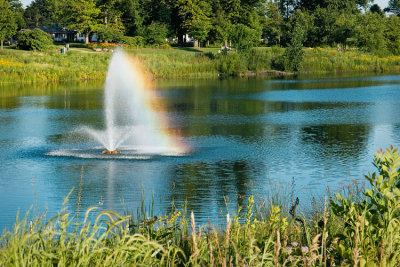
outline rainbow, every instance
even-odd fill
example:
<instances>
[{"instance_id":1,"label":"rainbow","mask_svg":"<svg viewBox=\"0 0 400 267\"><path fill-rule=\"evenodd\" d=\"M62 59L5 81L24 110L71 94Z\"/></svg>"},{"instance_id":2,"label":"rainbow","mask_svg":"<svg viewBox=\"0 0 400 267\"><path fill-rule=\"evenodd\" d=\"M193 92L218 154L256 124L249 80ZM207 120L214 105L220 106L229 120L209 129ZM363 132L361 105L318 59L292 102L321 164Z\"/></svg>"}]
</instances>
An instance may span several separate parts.
<instances>
[{"instance_id":1,"label":"rainbow","mask_svg":"<svg viewBox=\"0 0 400 267\"><path fill-rule=\"evenodd\" d=\"M181 140L183 139L170 129L170 122L166 115L166 110L161 99L156 93L152 84L152 76L147 72L143 70L140 60L129 56L121 50L117 50L114 54L110 62L106 81L104 98L105 108L106 130L110 146L114 150L126 143L129 147L129 141L134 141L134 148L144 152L157 153L164 153L179 154L188 152L191 148ZM122 119L127 127L120 127L118 120L118 113Z\"/></svg>"}]
</instances>

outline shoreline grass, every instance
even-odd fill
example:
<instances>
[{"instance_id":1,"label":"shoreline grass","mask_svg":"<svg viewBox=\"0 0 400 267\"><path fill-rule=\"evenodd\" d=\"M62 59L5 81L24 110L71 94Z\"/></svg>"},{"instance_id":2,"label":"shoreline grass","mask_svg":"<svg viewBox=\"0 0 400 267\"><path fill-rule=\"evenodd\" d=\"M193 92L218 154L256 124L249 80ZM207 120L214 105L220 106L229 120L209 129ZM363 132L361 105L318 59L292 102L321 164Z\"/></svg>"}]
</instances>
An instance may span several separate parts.
<instances>
[{"instance_id":1,"label":"shoreline grass","mask_svg":"<svg viewBox=\"0 0 400 267\"><path fill-rule=\"evenodd\" d=\"M252 49L246 56L230 52L224 55L220 54L216 48L204 48L200 50L192 48L174 48L166 49L144 48L139 50L133 49L126 49L127 53L140 59L143 63L145 69L151 73L154 78L217 78L223 76L246 76L263 75L278 76L288 74L282 71L279 61L284 52L284 48L274 47L261 47ZM112 53L96 52L86 48L73 48L65 55L59 53L58 49L42 52L24 51L8 48L0 52L0 84L15 83L33 83L84 80L105 80L108 64ZM383 73L400 73L400 56L380 57L359 51L340 51L330 48L304 48L305 53L300 74L347 73L363 73L368 72L372 74Z\"/></svg>"},{"instance_id":2,"label":"shoreline grass","mask_svg":"<svg viewBox=\"0 0 400 267\"><path fill-rule=\"evenodd\" d=\"M400 213L400 158L397 149L392 148L376 152L374 159L375 172L364 177L371 185L358 196L356 191L349 194L338 194L329 197L321 207L308 216L299 215L296 211L298 200L292 203L288 213L284 212L280 206L266 201L257 202L252 195L248 198L246 210L226 214L225 223L222 228L208 224L201 226L197 225L194 213L188 215L184 207L181 211L175 209L159 219L144 209L139 211L137 217L120 215L112 211L101 212L95 217L90 215L97 208L88 208L82 222L77 222L74 216L64 210L48 221L42 216L30 221L27 216L17 222L12 230L4 233L0 239L0 265L9 266L177 266L397 266L400 262L400 231L398 217Z\"/></svg>"}]
</instances>

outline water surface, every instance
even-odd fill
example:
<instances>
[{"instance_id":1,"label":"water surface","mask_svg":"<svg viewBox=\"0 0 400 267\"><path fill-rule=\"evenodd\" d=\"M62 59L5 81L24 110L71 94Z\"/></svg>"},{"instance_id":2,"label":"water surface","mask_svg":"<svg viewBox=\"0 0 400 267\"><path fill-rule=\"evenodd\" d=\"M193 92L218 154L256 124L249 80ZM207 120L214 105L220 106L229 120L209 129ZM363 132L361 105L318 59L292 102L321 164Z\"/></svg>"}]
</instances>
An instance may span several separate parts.
<instances>
[{"instance_id":1,"label":"water surface","mask_svg":"<svg viewBox=\"0 0 400 267\"><path fill-rule=\"evenodd\" d=\"M103 129L103 85L99 83L75 83L26 86L9 86L0 88L0 229L11 226L19 209L22 214L30 208L48 209L51 216L60 210L64 197L74 188L69 201L69 210L73 212L84 210L91 206L100 205L101 209L111 209L119 211L136 211L141 202L141 192L144 187L148 198L154 193L156 213L168 211L172 201L178 207L187 200L188 210L193 210L200 221L213 220L225 209L225 197L229 198L229 203L244 205L246 196L253 193L262 196L276 183L287 185L302 199L301 205L308 205L310 196L324 194L328 186L335 189L354 180L363 181L363 175L374 169L371 163L375 151L390 145L399 146L400 124L400 76L385 76L314 79L310 78L281 80L273 79L191 80L187 81L161 80L156 81L157 93L164 101L172 130L181 134L182 138L195 149L191 154L179 157L157 156L125 160L111 159L90 159L71 157L59 157L48 155L53 150L90 149L98 144L76 132L80 126Z\"/></svg>"}]
</instances>

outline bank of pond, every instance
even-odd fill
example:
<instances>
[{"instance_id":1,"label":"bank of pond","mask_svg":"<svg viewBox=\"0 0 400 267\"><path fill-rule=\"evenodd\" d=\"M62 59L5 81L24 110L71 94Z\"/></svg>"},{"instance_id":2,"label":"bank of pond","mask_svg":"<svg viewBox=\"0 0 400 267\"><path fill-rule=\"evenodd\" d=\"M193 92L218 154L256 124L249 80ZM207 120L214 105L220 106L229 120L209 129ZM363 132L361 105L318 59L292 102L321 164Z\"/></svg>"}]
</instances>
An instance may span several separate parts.
<instances>
[{"instance_id":1,"label":"bank of pond","mask_svg":"<svg viewBox=\"0 0 400 267\"><path fill-rule=\"evenodd\" d=\"M145 68L154 78L211 78L231 76L243 76L266 75L279 76L294 74L285 68L284 48L278 47L264 47L254 48L246 52L240 53L232 51L222 51L217 48L179 48L168 47L164 48L155 48L125 49L129 54L140 59ZM104 80L107 72L108 63L112 52L97 52L88 48L76 47L72 45L67 53L62 54L58 47L45 52L36 52L19 50L8 48L0 52L0 83L14 83L18 82L29 83L78 80ZM400 73L400 56L381 57L357 50L342 50L334 48L317 48L303 48L304 55L299 73L317 74L330 73Z\"/></svg>"},{"instance_id":2,"label":"bank of pond","mask_svg":"<svg viewBox=\"0 0 400 267\"><path fill-rule=\"evenodd\" d=\"M247 207L239 207L236 212L224 214L223 224L197 226L195 214L185 209L172 208L170 213L158 217L143 205L135 216L118 214L111 211L96 212L97 207L89 208L81 219L64 209L56 216L48 220L45 214L32 219L28 213L23 219L18 219L12 229L3 233L0 240L0 266L7 266L396 266L400 264L400 230L398 217L400 210L400 159L398 150L392 147L376 152L373 162L377 170L365 177L368 182L367 189L353 188L330 196L318 206L312 207L311 212L305 213L298 210L299 199L293 200L289 203L277 201L275 197L260 199L250 196L247 202Z\"/></svg>"}]
</instances>

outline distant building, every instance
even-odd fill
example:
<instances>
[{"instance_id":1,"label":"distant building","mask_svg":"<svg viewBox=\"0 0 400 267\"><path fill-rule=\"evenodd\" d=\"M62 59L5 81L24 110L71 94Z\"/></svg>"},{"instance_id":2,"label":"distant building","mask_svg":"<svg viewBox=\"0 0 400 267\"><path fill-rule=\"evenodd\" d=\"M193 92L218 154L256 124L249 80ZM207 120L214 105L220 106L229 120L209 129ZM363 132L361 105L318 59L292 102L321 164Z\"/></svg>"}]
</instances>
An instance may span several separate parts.
<instances>
[{"instance_id":1,"label":"distant building","mask_svg":"<svg viewBox=\"0 0 400 267\"><path fill-rule=\"evenodd\" d=\"M62 28L55 24L56 25L50 26L40 26L33 28L29 28L29 30L33 30L37 28L45 32L50 34L54 42L74 42L76 39L77 31L71 31L65 28Z\"/></svg>"},{"instance_id":2,"label":"distant building","mask_svg":"<svg viewBox=\"0 0 400 267\"><path fill-rule=\"evenodd\" d=\"M76 42L85 42L85 34L79 33L79 31L74 31L59 27L56 23L55 25L51 26L40 26L32 28L29 28L29 30L39 29L51 35L52 38L54 42L63 42L67 43ZM94 42L98 41L95 34L91 36L90 41ZM22 29L25 30L27 29Z\"/></svg>"},{"instance_id":3,"label":"distant building","mask_svg":"<svg viewBox=\"0 0 400 267\"><path fill-rule=\"evenodd\" d=\"M85 42L86 35L82 33L77 33L75 40L77 42ZM94 35L91 35L91 37L89 41L92 42L97 42L98 40L96 34L92 34Z\"/></svg>"}]
</instances>

